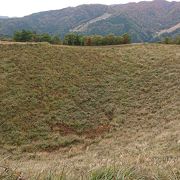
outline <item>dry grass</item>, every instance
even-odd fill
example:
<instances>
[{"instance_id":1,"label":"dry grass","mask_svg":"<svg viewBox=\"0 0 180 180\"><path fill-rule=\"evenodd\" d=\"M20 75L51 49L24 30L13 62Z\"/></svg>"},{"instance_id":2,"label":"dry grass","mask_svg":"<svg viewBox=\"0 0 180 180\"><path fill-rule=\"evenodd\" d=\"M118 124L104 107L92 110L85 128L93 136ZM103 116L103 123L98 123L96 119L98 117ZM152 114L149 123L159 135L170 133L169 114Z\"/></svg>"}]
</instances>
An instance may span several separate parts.
<instances>
[{"instance_id":1,"label":"dry grass","mask_svg":"<svg viewBox=\"0 0 180 180\"><path fill-rule=\"evenodd\" d=\"M9 170L6 175L13 174L27 178L42 179L123 179L125 175L127 179L179 179L180 159L180 90L180 65L179 46L155 45L135 45L108 47L74 47L52 46L45 44L7 44L0 46L0 104L1 121L0 130L1 159L0 164ZM1 167L0 174L6 172Z\"/></svg>"}]
</instances>

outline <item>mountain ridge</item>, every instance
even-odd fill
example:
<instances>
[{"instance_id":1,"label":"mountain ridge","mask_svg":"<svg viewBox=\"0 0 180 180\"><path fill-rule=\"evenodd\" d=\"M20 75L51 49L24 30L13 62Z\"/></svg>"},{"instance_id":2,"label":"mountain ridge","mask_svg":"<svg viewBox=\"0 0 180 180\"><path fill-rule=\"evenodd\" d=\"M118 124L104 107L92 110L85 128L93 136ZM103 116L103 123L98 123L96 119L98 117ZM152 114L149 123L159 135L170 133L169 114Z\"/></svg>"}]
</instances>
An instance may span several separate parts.
<instances>
[{"instance_id":1,"label":"mountain ridge","mask_svg":"<svg viewBox=\"0 0 180 180\"><path fill-rule=\"evenodd\" d=\"M0 16L0 19L8 19L10 17L6 16Z\"/></svg>"},{"instance_id":2,"label":"mountain ridge","mask_svg":"<svg viewBox=\"0 0 180 180\"><path fill-rule=\"evenodd\" d=\"M156 0L154 1L144 1L137 3L118 4L114 5L93 4L87 5L89 4L80 5L76 7L69 7L58 10L53 10L36 13L20 18L0 19L0 34L12 36L14 32L19 30L26 29L36 31L39 33L44 33L57 34L63 36L72 31L88 35L94 34L105 35L111 33L117 35L121 35L126 32L132 35L133 42L152 41L157 34L161 31L165 29L169 29L176 25L180 22L180 2L175 1L171 2L163 0ZM106 14L110 14L112 16L101 18ZM178 33L172 34L177 35ZM77 29L80 28L80 31Z\"/></svg>"}]
</instances>

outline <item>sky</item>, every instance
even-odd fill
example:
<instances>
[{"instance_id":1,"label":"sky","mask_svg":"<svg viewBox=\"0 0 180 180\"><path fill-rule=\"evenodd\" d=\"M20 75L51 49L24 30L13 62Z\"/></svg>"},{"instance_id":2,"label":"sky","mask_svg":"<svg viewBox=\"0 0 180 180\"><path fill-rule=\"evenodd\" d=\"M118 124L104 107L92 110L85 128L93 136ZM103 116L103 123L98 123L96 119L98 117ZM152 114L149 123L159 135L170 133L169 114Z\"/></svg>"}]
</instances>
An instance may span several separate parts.
<instances>
[{"instance_id":1,"label":"sky","mask_svg":"<svg viewBox=\"0 0 180 180\"><path fill-rule=\"evenodd\" d=\"M43 11L60 9L71 6L75 6L83 4L122 4L130 2L137 2L142 0L0 0L0 16L19 17L20 17L31 14L37 12ZM180 0L176 0L176 1L180 1ZM147 1L149 0L145 0Z\"/></svg>"}]
</instances>

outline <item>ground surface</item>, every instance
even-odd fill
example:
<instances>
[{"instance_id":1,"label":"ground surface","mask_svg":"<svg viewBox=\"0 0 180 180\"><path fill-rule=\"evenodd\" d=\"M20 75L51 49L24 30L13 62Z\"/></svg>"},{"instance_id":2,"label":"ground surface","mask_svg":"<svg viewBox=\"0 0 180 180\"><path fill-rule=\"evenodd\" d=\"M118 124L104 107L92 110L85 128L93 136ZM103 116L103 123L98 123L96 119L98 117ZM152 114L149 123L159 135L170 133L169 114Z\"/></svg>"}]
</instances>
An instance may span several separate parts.
<instances>
[{"instance_id":1,"label":"ground surface","mask_svg":"<svg viewBox=\"0 0 180 180\"><path fill-rule=\"evenodd\" d=\"M73 179L82 177L85 179L92 171L105 166L111 166L119 168L132 168L136 175L142 176L146 179L152 179L157 176L166 179L179 179L178 170L180 166L180 61L180 47L173 45L164 45L148 44L107 47L75 47L53 46L46 44L0 44L0 51L0 114L1 118L0 123L0 159L2 172L4 167L18 174L23 173L24 177L36 176L43 179L50 172L60 175L62 171Z\"/></svg>"}]
</instances>

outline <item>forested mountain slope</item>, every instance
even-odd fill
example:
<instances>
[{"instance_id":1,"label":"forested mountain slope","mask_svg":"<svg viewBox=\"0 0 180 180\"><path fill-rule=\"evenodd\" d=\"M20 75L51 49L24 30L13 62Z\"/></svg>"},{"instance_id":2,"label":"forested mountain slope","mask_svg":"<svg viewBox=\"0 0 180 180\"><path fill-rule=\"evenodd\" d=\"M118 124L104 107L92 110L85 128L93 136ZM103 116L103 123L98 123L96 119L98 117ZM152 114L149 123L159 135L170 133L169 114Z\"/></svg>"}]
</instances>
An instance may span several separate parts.
<instances>
[{"instance_id":1,"label":"forested mountain slope","mask_svg":"<svg viewBox=\"0 0 180 180\"><path fill-rule=\"evenodd\" d=\"M172 28L173 27L180 23L180 2L170 2L163 0L154 0L156 1L133 3L124 4L116 5L109 5L111 6L95 4L91 5L83 5L76 7L69 7L64 9L44 12L37 13L21 18L0 19L0 34L7 35L12 35L15 31L23 29L27 29L36 31L39 33L43 33L58 34L62 36L70 32L75 32L83 34L98 34L102 35L112 33L120 35L126 32L130 33L132 37L134 42L147 41L153 40L156 35L163 30ZM177 32L179 28L175 30ZM175 33L171 32L173 34L179 34Z\"/></svg>"}]
</instances>

